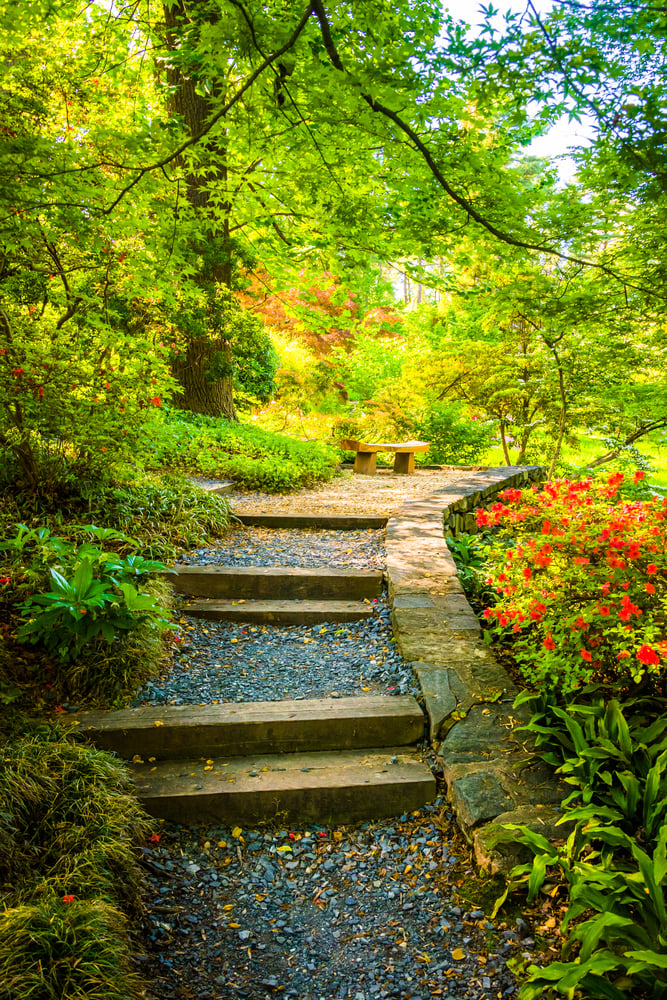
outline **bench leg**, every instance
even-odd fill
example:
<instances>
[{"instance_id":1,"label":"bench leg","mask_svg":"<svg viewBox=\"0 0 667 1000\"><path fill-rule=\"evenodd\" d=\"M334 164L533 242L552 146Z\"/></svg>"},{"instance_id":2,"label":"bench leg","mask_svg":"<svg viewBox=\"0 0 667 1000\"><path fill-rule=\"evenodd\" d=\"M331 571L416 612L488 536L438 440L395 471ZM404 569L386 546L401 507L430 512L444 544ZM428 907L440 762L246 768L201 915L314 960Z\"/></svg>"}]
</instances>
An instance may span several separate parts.
<instances>
[{"instance_id":1,"label":"bench leg","mask_svg":"<svg viewBox=\"0 0 667 1000\"><path fill-rule=\"evenodd\" d=\"M393 469L395 473L404 474L414 474L415 462L414 452L397 452L395 455Z\"/></svg>"},{"instance_id":2,"label":"bench leg","mask_svg":"<svg viewBox=\"0 0 667 1000\"><path fill-rule=\"evenodd\" d=\"M371 475L376 473L376 452L363 452L359 451L356 455L353 471L354 473Z\"/></svg>"}]
</instances>

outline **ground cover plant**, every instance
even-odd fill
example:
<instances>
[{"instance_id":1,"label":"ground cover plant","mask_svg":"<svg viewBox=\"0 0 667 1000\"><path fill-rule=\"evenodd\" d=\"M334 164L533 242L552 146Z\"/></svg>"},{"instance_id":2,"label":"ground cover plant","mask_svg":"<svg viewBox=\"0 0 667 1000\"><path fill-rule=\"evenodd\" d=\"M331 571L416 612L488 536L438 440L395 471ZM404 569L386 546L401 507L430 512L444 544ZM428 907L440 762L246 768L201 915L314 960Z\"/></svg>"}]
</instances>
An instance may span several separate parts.
<instances>
[{"instance_id":1,"label":"ground cover plant","mask_svg":"<svg viewBox=\"0 0 667 1000\"><path fill-rule=\"evenodd\" d=\"M627 484L618 472L598 480L558 480L536 490L506 490L489 510L478 512L478 525L499 530L501 541L492 546L487 581L496 591L495 603L484 612L489 627L514 651L527 688L517 701L533 710L527 730L535 736L535 748L574 789L562 804L565 841L555 846L539 833L522 826L510 827L499 838L519 839L534 857L531 862L513 869L506 894L520 886L527 888L529 901L534 901L547 882L561 886L565 903L562 960L542 968L534 964L523 968L522 1000L559 996L609 999L667 997L667 909L667 709L662 662L667 652L664 584L667 505L663 500L642 494L642 473Z\"/></svg>"},{"instance_id":2,"label":"ground cover plant","mask_svg":"<svg viewBox=\"0 0 667 1000\"><path fill-rule=\"evenodd\" d=\"M84 996L104 1000L130 1000L143 994L143 986L132 968L129 926L141 913L142 876L139 861L139 846L151 836L150 824L132 793L127 773L110 755L94 750L45 725L32 724L24 717L15 716L0 723L3 763L0 773L0 928L0 978L3 996L10 1000L73 1000Z\"/></svg>"},{"instance_id":3,"label":"ground cover plant","mask_svg":"<svg viewBox=\"0 0 667 1000\"><path fill-rule=\"evenodd\" d=\"M321 443L304 441L263 430L250 424L236 423L205 415L166 410L152 420L140 444L145 463L150 468L164 468L179 469L218 479L232 479L241 488L271 493L283 491L287 492L331 478L334 474L339 453L336 449Z\"/></svg>"}]
</instances>

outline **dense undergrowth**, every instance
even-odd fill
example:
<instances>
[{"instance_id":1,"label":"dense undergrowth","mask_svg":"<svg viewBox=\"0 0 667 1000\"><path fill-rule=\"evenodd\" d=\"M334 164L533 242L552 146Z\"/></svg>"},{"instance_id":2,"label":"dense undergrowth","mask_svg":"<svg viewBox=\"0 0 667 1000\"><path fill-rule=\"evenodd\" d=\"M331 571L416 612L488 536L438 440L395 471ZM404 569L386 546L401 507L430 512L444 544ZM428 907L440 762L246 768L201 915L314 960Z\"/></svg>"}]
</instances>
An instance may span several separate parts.
<instances>
[{"instance_id":1,"label":"dense undergrowth","mask_svg":"<svg viewBox=\"0 0 667 1000\"><path fill-rule=\"evenodd\" d=\"M479 511L478 523L492 534L455 539L451 545L464 584L478 609L486 603L487 636L514 654L516 670L526 688L517 703L527 703L533 713L527 728L535 737L535 749L573 789L562 804L565 841L553 846L537 829L511 825L500 837L522 842L532 855L531 863L514 868L505 894L525 888L530 903L544 890L565 897L561 960L544 967L524 963L520 1000L561 997L609 1000L662 1000L667 994L667 719L663 661L667 656L666 596L667 504L644 491L641 472L628 484L620 473L598 481L554 481L541 490L507 490L488 511Z\"/></svg>"},{"instance_id":2,"label":"dense undergrowth","mask_svg":"<svg viewBox=\"0 0 667 1000\"><path fill-rule=\"evenodd\" d=\"M150 835L150 824L133 794L126 770L110 755L74 742L71 737L7 711L0 719L3 761L0 779L0 980L5 1000L60 1000L84 997L96 1000L131 1000L144 994L141 981L132 969L130 927L140 917L142 880L138 848Z\"/></svg>"}]
</instances>

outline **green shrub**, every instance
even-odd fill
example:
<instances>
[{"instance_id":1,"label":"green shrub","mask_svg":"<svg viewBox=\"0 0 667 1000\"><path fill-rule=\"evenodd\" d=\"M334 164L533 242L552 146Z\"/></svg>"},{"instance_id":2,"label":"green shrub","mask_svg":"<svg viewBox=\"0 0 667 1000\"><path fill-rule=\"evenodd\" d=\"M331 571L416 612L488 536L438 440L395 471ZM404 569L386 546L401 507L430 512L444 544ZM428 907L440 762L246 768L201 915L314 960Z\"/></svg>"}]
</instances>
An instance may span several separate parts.
<instances>
[{"instance_id":1,"label":"green shrub","mask_svg":"<svg viewBox=\"0 0 667 1000\"><path fill-rule=\"evenodd\" d=\"M133 844L145 840L149 830L147 818L134 795L127 771L115 758L44 727L9 741L2 747L3 767L0 771L0 890L8 904L19 905L72 893L78 898L100 898L130 914L139 914L141 878Z\"/></svg>"},{"instance_id":2,"label":"green shrub","mask_svg":"<svg viewBox=\"0 0 667 1000\"><path fill-rule=\"evenodd\" d=\"M6 703L17 698L22 687L35 688L40 676L52 699L114 704L132 694L159 666L166 653L160 635L171 623L168 615L169 587L162 579L150 579L151 575L164 569L162 564L132 553L122 554L102 549L97 541L126 547L132 540L115 530L80 525L77 530L83 541L78 546L69 538L51 534L48 528L31 529L21 524L15 536L0 542L8 569L13 577L11 598L24 617L16 635L19 641L41 645L53 660L27 675L19 675L19 659L12 657L3 634L0 649L0 699ZM50 582L49 593L34 593Z\"/></svg>"},{"instance_id":3,"label":"green shrub","mask_svg":"<svg viewBox=\"0 0 667 1000\"><path fill-rule=\"evenodd\" d=\"M117 544L131 541L115 530L87 526L88 540L77 546L65 538L53 535L46 529L32 530L21 524L15 538L0 540L0 549L6 552L16 551L23 556L32 549L32 573L37 576L48 572L50 585L49 592L32 594L19 608L25 618L18 631L18 639L22 642L41 643L65 664L81 655L85 647L101 637L109 644L140 627L160 630L170 625L156 596L147 593L143 586L150 575L164 571L164 564L133 554L122 556L112 551L105 551L95 542L111 540Z\"/></svg>"},{"instance_id":4,"label":"green shrub","mask_svg":"<svg viewBox=\"0 0 667 1000\"><path fill-rule=\"evenodd\" d=\"M453 537L447 537L446 541L455 563L459 579L469 601L476 613L496 603L496 591L489 585L487 562L492 549L490 537L480 533L475 535L461 533Z\"/></svg>"},{"instance_id":5,"label":"green shrub","mask_svg":"<svg viewBox=\"0 0 667 1000\"><path fill-rule=\"evenodd\" d=\"M148 821L131 789L131 783L125 768L110 755L78 743L70 737L9 712L2 720L0 735L3 765L0 771L0 898L5 906L0 916L0 992L5 1000L89 1000L128 1000L142 995L142 984L132 971L128 919L135 921L142 911L141 892L143 880L135 848L151 833Z\"/></svg>"},{"instance_id":6,"label":"green shrub","mask_svg":"<svg viewBox=\"0 0 667 1000\"><path fill-rule=\"evenodd\" d=\"M100 327L84 322L85 310L63 326L57 322L58 310L20 306L3 298L3 323L0 338L0 480L14 490L24 488L27 492L48 495L60 492L83 477L104 478L110 459L133 454L133 441L126 427L137 428L160 403L170 384L161 350L118 328Z\"/></svg>"},{"instance_id":7,"label":"green shrub","mask_svg":"<svg viewBox=\"0 0 667 1000\"><path fill-rule=\"evenodd\" d=\"M493 430L492 423L467 417L462 407L457 404L446 404L436 401L430 403L424 415L415 424L415 434L417 439L430 442L429 461L439 464L473 464L479 461L489 447Z\"/></svg>"},{"instance_id":8,"label":"green shrub","mask_svg":"<svg viewBox=\"0 0 667 1000\"><path fill-rule=\"evenodd\" d=\"M278 355L261 319L247 310L242 310L235 323L233 349L235 402L241 408L271 399L275 392L275 379L278 362Z\"/></svg>"}]
</instances>

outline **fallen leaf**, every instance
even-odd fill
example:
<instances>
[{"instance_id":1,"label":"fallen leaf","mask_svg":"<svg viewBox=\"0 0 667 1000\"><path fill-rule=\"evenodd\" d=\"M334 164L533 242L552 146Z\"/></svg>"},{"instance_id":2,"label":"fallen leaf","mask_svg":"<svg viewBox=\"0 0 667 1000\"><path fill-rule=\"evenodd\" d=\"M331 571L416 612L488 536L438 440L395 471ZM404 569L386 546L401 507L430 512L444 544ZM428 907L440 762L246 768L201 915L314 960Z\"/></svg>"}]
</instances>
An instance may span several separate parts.
<instances>
[{"instance_id":1,"label":"fallen leaf","mask_svg":"<svg viewBox=\"0 0 667 1000\"><path fill-rule=\"evenodd\" d=\"M456 961L462 961L466 956L464 950L460 948L452 950L451 954L452 958Z\"/></svg>"}]
</instances>

